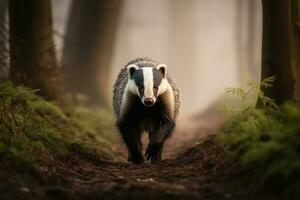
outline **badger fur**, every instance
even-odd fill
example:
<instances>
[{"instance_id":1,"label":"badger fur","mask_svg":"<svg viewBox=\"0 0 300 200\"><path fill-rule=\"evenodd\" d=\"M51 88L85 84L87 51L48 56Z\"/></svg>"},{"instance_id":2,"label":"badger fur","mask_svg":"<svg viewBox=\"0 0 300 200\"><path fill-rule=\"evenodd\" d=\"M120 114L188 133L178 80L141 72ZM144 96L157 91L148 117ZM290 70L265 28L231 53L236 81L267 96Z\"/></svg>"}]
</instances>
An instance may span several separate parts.
<instances>
[{"instance_id":1,"label":"badger fur","mask_svg":"<svg viewBox=\"0 0 300 200\"><path fill-rule=\"evenodd\" d=\"M179 90L173 80L167 72L167 66L147 57L140 57L129 62L120 72L114 85L113 94L113 107L116 118L116 126L121 134L128 150L128 161L131 161L136 164L144 163L144 157L142 153L141 136L142 132L147 132L149 135L149 143L145 153L146 159L152 162L160 161L163 146L165 141L172 133L175 127L176 118L178 117L180 105L180 95Z\"/></svg>"}]
</instances>

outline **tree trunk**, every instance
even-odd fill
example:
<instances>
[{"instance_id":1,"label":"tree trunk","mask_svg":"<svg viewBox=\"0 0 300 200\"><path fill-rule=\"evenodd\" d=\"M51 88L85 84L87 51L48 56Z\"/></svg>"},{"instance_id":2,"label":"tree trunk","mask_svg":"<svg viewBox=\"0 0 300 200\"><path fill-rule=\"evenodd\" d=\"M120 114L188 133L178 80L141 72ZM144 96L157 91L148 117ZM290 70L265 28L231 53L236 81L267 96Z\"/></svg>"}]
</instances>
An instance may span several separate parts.
<instances>
[{"instance_id":1,"label":"tree trunk","mask_svg":"<svg viewBox=\"0 0 300 200\"><path fill-rule=\"evenodd\" d=\"M250 77L253 80L258 80L258 75L257 70L256 70L258 66L256 62L256 54L255 54L257 46L255 42L253 41L257 41L257 34L258 30L257 17L259 13L257 10L257 4L260 2L253 0L248 0L247 4L248 10L247 23L247 49L248 53L247 58L247 66Z\"/></svg>"},{"instance_id":2,"label":"tree trunk","mask_svg":"<svg viewBox=\"0 0 300 200\"><path fill-rule=\"evenodd\" d=\"M19 0L9 0L9 7L10 43L10 53L11 57L10 62L10 79L17 84L22 84L29 87L41 89L39 93L47 99L60 101L62 94L62 82L56 60L55 50L54 46L52 26L52 17L50 0L29 0L25 1Z\"/></svg>"},{"instance_id":3,"label":"tree trunk","mask_svg":"<svg viewBox=\"0 0 300 200\"><path fill-rule=\"evenodd\" d=\"M109 86L109 74L112 55L118 19L118 16L121 5L121 0L114 0L106 1L92 0L86 1L78 0L74 0L72 7L66 34L65 43L63 54L63 64L67 88L74 94L80 93L86 95L92 103L108 106Z\"/></svg>"},{"instance_id":4,"label":"tree trunk","mask_svg":"<svg viewBox=\"0 0 300 200\"><path fill-rule=\"evenodd\" d=\"M292 4L296 4L299 2L295 0L262 0L263 10L263 33L262 56L262 79L275 75L277 77L273 87L265 89L263 88L265 95L274 99L276 103L280 104L288 100L296 100L296 89L295 84L297 80L296 69L299 71L299 37L299 32L297 35L295 30L297 23L294 18L295 12L299 11L299 7L293 7Z\"/></svg>"},{"instance_id":5,"label":"tree trunk","mask_svg":"<svg viewBox=\"0 0 300 200\"><path fill-rule=\"evenodd\" d=\"M0 0L0 80L3 80L7 78L8 56L9 58L8 43L8 25L6 20L7 4L8 3L7 0Z\"/></svg>"},{"instance_id":6,"label":"tree trunk","mask_svg":"<svg viewBox=\"0 0 300 200\"><path fill-rule=\"evenodd\" d=\"M294 93L296 101L298 101L299 103L300 97L300 54L299 56L300 50L300 1L298 0L292 0L291 3L291 13L292 11L291 20L291 46L293 53L293 68L295 76L296 83L295 84L295 93Z\"/></svg>"},{"instance_id":7,"label":"tree trunk","mask_svg":"<svg viewBox=\"0 0 300 200\"><path fill-rule=\"evenodd\" d=\"M245 81L247 65L246 60L245 45L243 39L243 35L245 31L245 13L244 15L245 11L244 9L245 5L245 0L236 0L235 5L235 35L236 55L236 60L238 69L239 81L240 84L243 84Z\"/></svg>"}]
</instances>

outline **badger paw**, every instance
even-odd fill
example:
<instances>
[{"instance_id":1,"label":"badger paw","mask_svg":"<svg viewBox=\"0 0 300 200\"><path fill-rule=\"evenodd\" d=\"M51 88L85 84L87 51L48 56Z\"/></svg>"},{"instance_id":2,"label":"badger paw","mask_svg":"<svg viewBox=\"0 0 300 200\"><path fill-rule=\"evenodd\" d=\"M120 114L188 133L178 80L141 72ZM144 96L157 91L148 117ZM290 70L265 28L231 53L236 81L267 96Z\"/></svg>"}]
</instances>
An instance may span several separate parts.
<instances>
[{"instance_id":1,"label":"badger paw","mask_svg":"<svg viewBox=\"0 0 300 200\"><path fill-rule=\"evenodd\" d=\"M161 160L161 155L162 145L164 144L160 143L149 143L149 144L146 150L145 154L146 160L151 160L152 163L157 162Z\"/></svg>"},{"instance_id":2,"label":"badger paw","mask_svg":"<svg viewBox=\"0 0 300 200\"><path fill-rule=\"evenodd\" d=\"M128 158L128 162L132 162L134 164L140 164L144 163L144 159L142 155L134 156L129 155Z\"/></svg>"},{"instance_id":3,"label":"badger paw","mask_svg":"<svg viewBox=\"0 0 300 200\"><path fill-rule=\"evenodd\" d=\"M138 159L133 159L131 160L133 164L143 164L144 162L144 158L136 158Z\"/></svg>"}]
</instances>

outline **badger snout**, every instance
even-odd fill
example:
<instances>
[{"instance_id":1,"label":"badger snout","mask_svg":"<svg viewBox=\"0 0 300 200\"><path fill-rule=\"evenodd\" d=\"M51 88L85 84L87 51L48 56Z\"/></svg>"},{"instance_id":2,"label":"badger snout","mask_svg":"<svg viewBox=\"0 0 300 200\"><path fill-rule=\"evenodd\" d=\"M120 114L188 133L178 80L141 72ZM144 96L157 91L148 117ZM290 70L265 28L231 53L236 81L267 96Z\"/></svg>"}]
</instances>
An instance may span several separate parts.
<instances>
[{"instance_id":1,"label":"badger snout","mask_svg":"<svg viewBox=\"0 0 300 200\"><path fill-rule=\"evenodd\" d=\"M143 102L146 106L152 106L155 102L156 101L152 98L145 98Z\"/></svg>"}]
</instances>

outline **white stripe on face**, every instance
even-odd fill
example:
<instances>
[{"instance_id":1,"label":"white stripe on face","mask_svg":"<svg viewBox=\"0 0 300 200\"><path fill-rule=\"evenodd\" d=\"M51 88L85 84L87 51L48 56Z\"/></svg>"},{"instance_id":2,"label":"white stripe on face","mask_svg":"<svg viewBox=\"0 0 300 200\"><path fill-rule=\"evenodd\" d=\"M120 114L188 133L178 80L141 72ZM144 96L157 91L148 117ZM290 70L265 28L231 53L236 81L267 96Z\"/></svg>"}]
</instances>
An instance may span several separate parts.
<instances>
[{"instance_id":1,"label":"white stripe on face","mask_svg":"<svg viewBox=\"0 0 300 200\"><path fill-rule=\"evenodd\" d=\"M142 67L143 72L144 84L144 98L154 98L153 87L153 68L149 67L144 67L143 69Z\"/></svg>"}]
</instances>

